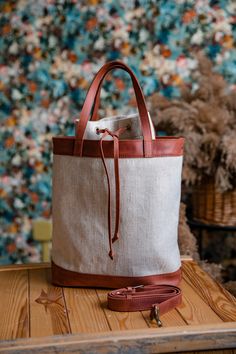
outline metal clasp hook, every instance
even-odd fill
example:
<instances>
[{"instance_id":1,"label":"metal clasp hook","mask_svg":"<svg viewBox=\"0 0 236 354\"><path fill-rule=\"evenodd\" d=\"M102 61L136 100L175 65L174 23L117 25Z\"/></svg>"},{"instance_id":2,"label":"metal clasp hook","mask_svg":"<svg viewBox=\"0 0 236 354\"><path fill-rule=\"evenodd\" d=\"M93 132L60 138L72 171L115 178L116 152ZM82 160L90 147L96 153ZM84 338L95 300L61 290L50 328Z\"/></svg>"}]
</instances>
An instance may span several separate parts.
<instances>
[{"instance_id":1,"label":"metal clasp hook","mask_svg":"<svg viewBox=\"0 0 236 354\"><path fill-rule=\"evenodd\" d=\"M153 321L155 318L156 324L157 322L158 327L162 327L162 323L160 319L160 310L158 306L156 305L154 305L151 310L150 316L150 320Z\"/></svg>"}]
</instances>

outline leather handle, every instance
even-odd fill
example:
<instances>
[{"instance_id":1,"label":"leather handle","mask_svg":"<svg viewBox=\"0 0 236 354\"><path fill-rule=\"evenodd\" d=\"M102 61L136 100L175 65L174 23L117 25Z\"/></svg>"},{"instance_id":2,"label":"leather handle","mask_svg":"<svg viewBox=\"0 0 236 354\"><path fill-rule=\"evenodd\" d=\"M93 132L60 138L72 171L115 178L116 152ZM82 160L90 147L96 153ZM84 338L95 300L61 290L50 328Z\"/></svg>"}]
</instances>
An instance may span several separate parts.
<instances>
[{"instance_id":1,"label":"leather handle","mask_svg":"<svg viewBox=\"0 0 236 354\"><path fill-rule=\"evenodd\" d=\"M99 119L98 112L100 104L100 100L102 84L101 83L99 87L96 95L94 104L91 116L91 121L95 121ZM105 81L107 75L109 74L107 73L104 78Z\"/></svg>"},{"instance_id":2,"label":"leather handle","mask_svg":"<svg viewBox=\"0 0 236 354\"><path fill-rule=\"evenodd\" d=\"M130 75L132 80L136 98L138 108L143 132L144 142L144 157L152 157L152 137L150 124L147 109L142 91L137 79L132 70L127 66L123 63L118 61L114 61L106 64L99 70L94 79L89 89L81 112L79 121L76 128L76 140L75 144L74 153L82 156L83 140L84 135L87 123L89 119L91 111L97 95L99 89L107 73L114 69L119 68L126 71Z\"/></svg>"},{"instance_id":3,"label":"leather handle","mask_svg":"<svg viewBox=\"0 0 236 354\"><path fill-rule=\"evenodd\" d=\"M99 119L98 112L98 111L100 104L100 103L101 87L101 85L98 90L97 94L95 98L95 101L91 117L91 121L95 121Z\"/></svg>"}]
</instances>

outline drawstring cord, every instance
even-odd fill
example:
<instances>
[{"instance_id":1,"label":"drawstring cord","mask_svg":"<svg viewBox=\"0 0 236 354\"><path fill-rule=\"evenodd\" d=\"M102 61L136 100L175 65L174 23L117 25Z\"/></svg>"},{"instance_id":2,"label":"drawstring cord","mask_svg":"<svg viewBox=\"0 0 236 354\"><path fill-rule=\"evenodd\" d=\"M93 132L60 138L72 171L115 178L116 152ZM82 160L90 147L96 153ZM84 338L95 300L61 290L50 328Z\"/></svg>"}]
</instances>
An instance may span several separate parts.
<instances>
[{"instance_id":1,"label":"drawstring cord","mask_svg":"<svg viewBox=\"0 0 236 354\"><path fill-rule=\"evenodd\" d=\"M120 213L120 189L119 166L119 137L127 128L120 128L113 132L107 129L97 129L97 133L101 133L103 134L100 140L100 152L107 179L108 189L108 223L109 245L109 256L113 261L114 255L112 245L115 241L119 239L119 235ZM114 162L115 184L116 196L116 215L115 228L113 237L112 238L111 217L111 187L109 175L105 159L103 148L103 141L107 136L111 136L113 139L114 148L113 152Z\"/></svg>"}]
</instances>

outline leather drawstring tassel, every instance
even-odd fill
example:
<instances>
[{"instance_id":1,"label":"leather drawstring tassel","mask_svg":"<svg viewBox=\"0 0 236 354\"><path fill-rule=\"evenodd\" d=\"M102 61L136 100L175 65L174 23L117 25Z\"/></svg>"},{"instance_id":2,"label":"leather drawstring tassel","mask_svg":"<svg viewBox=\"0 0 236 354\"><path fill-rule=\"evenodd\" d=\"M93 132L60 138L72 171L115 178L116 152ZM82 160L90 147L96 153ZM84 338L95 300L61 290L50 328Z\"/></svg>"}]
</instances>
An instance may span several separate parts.
<instances>
[{"instance_id":1,"label":"leather drawstring tassel","mask_svg":"<svg viewBox=\"0 0 236 354\"><path fill-rule=\"evenodd\" d=\"M127 128L120 128L114 132L112 132L107 129L98 129L97 132L103 134L100 140L100 148L101 156L106 175L107 179L108 189L108 223L109 245L109 256L113 261L114 255L114 251L113 253L112 245L119 237L120 210L120 190L119 167L119 135L123 133ZM109 175L106 164L105 159L103 148L103 141L107 136L111 136L113 139L114 148L113 152L114 160L115 185L116 195L116 215L115 228L113 237L112 238L111 219L111 187Z\"/></svg>"}]
</instances>

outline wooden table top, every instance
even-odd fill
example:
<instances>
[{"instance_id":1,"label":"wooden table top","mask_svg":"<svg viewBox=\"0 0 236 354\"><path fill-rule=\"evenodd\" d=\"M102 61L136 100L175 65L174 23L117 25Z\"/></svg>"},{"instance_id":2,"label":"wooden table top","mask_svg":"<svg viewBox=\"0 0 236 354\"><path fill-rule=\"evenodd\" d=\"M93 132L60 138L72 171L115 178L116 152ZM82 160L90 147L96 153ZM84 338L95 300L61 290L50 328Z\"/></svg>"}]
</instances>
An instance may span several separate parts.
<instances>
[{"instance_id":1,"label":"wooden table top","mask_svg":"<svg viewBox=\"0 0 236 354\"><path fill-rule=\"evenodd\" d=\"M236 299L220 285L218 284L194 262L190 260L182 261L183 277L181 285L183 293L183 301L182 305L161 317L163 327L159 328L149 320L149 311L126 313L120 313L107 310L106 301L107 290L96 289L62 288L52 286L50 282L50 264L18 265L0 267L0 353L109 353L149 353L190 352L202 350L221 350L220 353L236 353L233 348L236 348Z\"/></svg>"}]
</instances>

